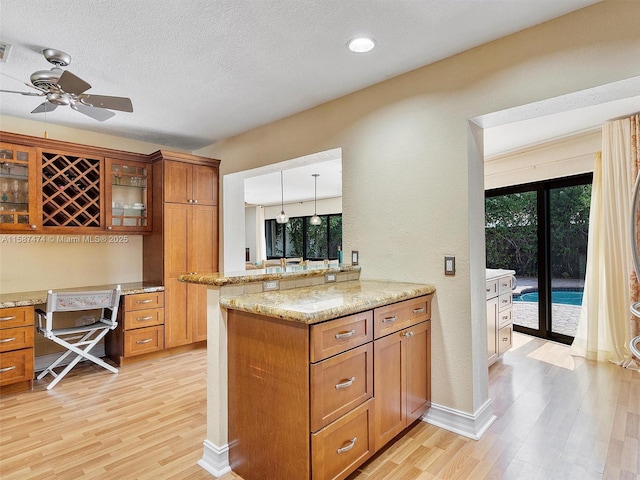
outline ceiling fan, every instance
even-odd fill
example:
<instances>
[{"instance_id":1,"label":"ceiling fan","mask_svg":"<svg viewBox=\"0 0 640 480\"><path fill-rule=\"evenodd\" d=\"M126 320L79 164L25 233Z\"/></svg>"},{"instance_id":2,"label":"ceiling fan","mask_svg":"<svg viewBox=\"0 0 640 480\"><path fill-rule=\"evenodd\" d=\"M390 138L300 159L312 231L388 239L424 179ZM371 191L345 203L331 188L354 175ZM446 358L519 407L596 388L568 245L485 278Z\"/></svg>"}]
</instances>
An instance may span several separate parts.
<instances>
[{"instance_id":1,"label":"ceiling fan","mask_svg":"<svg viewBox=\"0 0 640 480\"><path fill-rule=\"evenodd\" d=\"M30 113L51 112L61 105L65 105L98 121L104 121L116 115L107 109L129 112L134 112L130 98L88 94L84 92L91 88L91 85L70 72L61 68L70 65L71 57L67 53L54 49L48 48L43 50L43 55L54 67L50 70L42 70L34 72L30 77L30 84L25 82L26 86L36 89L38 93L0 89L0 92L15 93L27 96L36 96L45 97L45 101Z\"/></svg>"}]
</instances>

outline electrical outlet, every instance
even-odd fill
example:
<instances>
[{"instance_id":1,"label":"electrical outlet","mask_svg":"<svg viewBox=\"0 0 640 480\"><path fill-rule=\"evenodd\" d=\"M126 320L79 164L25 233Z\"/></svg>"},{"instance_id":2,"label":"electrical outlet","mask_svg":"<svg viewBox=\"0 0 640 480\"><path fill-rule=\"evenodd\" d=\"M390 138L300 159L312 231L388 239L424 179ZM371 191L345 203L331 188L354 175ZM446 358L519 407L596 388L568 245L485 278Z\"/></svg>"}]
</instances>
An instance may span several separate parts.
<instances>
[{"instance_id":1,"label":"electrical outlet","mask_svg":"<svg viewBox=\"0 0 640 480\"><path fill-rule=\"evenodd\" d=\"M272 280L270 281L264 281L263 284L263 291L271 291L278 290L279 288L279 281L277 280Z\"/></svg>"},{"instance_id":2,"label":"electrical outlet","mask_svg":"<svg viewBox=\"0 0 640 480\"><path fill-rule=\"evenodd\" d=\"M359 251L352 250L354 251L350 252L352 253L351 265L356 266L359 264Z\"/></svg>"},{"instance_id":3,"label":"electrical outlet","mask_svg":"<svg viewBox=\"0 0 640 480\"><path fill-rule=\"evenodd\" d=\"M336 274L326 274L325 277L325 283L331 283L336 282Z\"/></svg>"},{"instance_id":4,"label":"electrical outlet","mask_svg":"<svg viewBox=\"0 0 640 480\"><path fill-rule=\"evenodd\" d=\"M455 256L445 256L444 259L444 271L445 275L455 275Z\"/></svg>"}]
</instances>

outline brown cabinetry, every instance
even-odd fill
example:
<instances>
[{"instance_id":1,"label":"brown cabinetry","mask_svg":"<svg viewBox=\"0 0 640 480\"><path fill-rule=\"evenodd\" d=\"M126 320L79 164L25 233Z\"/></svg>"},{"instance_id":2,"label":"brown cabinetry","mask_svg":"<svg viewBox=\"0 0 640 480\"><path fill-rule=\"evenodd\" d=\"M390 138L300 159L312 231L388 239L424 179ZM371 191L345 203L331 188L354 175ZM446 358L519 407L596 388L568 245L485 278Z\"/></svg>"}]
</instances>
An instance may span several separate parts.
<instances>
[{"instance_id":1,"label":"brown cabinetry","mask_svg":"<svg viewBox=\"0 0 640 480\"><path fill-rule=\"evenodd\" d=\"M7 393L32 388L34 371L34 311L33 307L0 308L0 392Z\"/></svg>"},{"instance_id":2,"label":"brown cabinetry","mask_svg":"<svg viewBox=\"0 0 640 480\"><path fill-rule=\"evenodd\" d=\"M35 148L26 146L4 143L0 143L0 225L1 231L26 231L38 229L41 225L41 220L38 207L36 153Z\"/></svg>"},{"instance_id":3,"label":"brown cabinetry","mask_svg":"<svg viewBox=\"0 0 640 480\"><path fill-rule=\"evenodd\" d=\"M107 158L105 162L106 180L106 202L105 213L107 230L122 232L146 232L151 230L150 212L152 207L151 202L151 189L147 187L151 185L151 169L149 163L118 160Z\"/></svg>"},{"instance_id":4,"label":"brown cabinetry","mask_svg":"<svg viewBox=\"0 0 640 480\"><path fill-rule=\"evenodd\" d=\"M122 296L118 316L118 327L107 335L105 343L106 354L118 365L123 365L124 359L163 350L164 346L164 319L165 315L164 302L164 292L156 292L133 294Z\"/></svg>"},{"instance_id":5,"label":"brown cabinetry","mask_svg":"<svg viewBox=\"0 0 640 480\"><path fill-rule=\"evenodd\" d=\"M374 310L374 330L376 337L374 344L374 356L375 414L374 429L376 449L379 449L427 411L431 402L430 382L430 300L425 297L403 302Z\"/></svg>"},{"instance_id":6,"label":"brown cabinetry","mask_svg":"<svg viewBox=\"0 0 640 480\"><path fill-rule=\"evenodd\" d=\"M178 276L187 273L212 273L218 271L218 169L219 161L190 155L160 151L153 155L153 195L157 202L154 208L153 233L144 240L143 278L147 281L158 281L165 285L165 349L206 340L206 300L207 286L178 282Z\"/></svg>"},{"instance_id":7,"label":"brown cabinetry","mask_svg":"<svg viewBox=\"0 0 640 480\"><path fill-rule=\"evenodd\" d=\"M229 309L228 320L229 428L229 457L231 468L244 479L283 478L334 480L344 479L388 441L426 411L430 404L430 296L426 296L312 325L302 324ZM375 331L383 332L378 340L373 340ZM395 433L389 436L378 435L392 429ZM381 322L395 315L396 321Z\"/></svg>"}]
</instances>

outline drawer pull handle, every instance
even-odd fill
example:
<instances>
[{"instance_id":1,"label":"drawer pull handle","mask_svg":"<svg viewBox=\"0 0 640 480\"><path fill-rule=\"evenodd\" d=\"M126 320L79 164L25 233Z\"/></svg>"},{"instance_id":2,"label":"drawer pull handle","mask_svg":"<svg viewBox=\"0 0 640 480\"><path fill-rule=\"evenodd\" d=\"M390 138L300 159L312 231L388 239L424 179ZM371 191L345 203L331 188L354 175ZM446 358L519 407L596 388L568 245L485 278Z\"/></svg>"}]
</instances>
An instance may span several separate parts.
<instances>
[{"instance_id":1,"label":"drawer pull handle","mask_svg":"<svg viewBox=\"0 0 640 480\"><path fill-rule=\"evenodd\" d=\"M506 315L502 316L503 321L504 320L506 320L510 317L507 315Z\"/></svg>"},{"instance_id":2,"label":"drawer pull handle","mask_svg":"<svg viewBox=\"0 0 640 480\"><path fill-rule=\"evenodd\" d=\"M153 299L147 299L145 300L137 300L136 303L139 304L147 304L153 302Z\"/></svg>"},{"instance_id":3,"label":"drawer pull handle","mask_svg":"<svg viewBox=\"0 0 640 480\"><path fill-rule=\"evenodd\" d=\"M504 304L509 303L509 299L503 299L502 302Z\"/></svg>"},{"instance_id":4,"label":"drawer pull handle","mask_svg":"<svg viewBox=\"0 0 640 480\"><path fill-rule=\"evenodd\" d=\"M486 288L486 292L489 293L491 292L491 289L490 288Z\"/></svg>"},{"instance_id":5,"label":"drawer pull handle","mask_svg":"<svg viewBox=\"0 0 640 480\"><path fill-rule=\"evenodd\" d=\"M342 332L335 334L335 338L337 339L348 338L354 335L355 333L355 329L354 331L353 329L348 332Z\"/></svg>"},{"instance_id":6,"label":"drawer pull handle","mask_svg":"<svg viewBox=\"0 0 640 480\"><path fill-rule=\"evenodd\" d=\"M355 377L351 377L351 378L335 385L336 390L337 389L346 388L350 386L354 383L355 379Z\"/></svg>"},{"instance_id":7,"label":"drawer pull handle","mask_svg":"<svg viewBox=\"0 0 640 480\"><path fill-rule=\"evenodd\" d=\"M151 316L141 317L137 317L136 320L139 321L143 321L152 320L153 318L153 316L149 315Z\"/></svg>"},{"instance_id":8,"label":"drawer pull handle","mask_svg":"<svg viewBox=\"0 0 640 480\"><path fill-rule=\"evenodd\" d=\"M344 452L346 452L352 449L354 446L357 440L357 437L353 437L352 439L348 441L348 445L341 447L337 449L337 453L340 454Z\"/></svg>"},{"instance_id":9,"label":"drawer pull handle","mask_svg":"<svg viewBox=\"0 0 640 480\"><path fill-rule=\"evenodd\" d=\"M16 340L16 337L10 337L12 338L8 338L0 340L0 343L8 343Z\"/></svg>"},{"instance_id":10,"label":"drawer pull handle","mask_svg":"<svg viewBox=\"0 0 640 480\"><path fill-rule=\"evenodd\" d=\"M149 339L141 340L136 341L137 344L146 344L151 342L152 340L150 337Z\"/></svg>"},{"instance_id":11,"label":"drawer pull handle","mask_svg":"<svg viewBox=\"0 0 640 480\"><path fill-rule=\"evenodd\" d=\"M414 336L414 333L411 331L407 332L402 335L405 337L410 337Z\"/></svg>"},{"instance_id":12,"label":"drawer pull handle","mask_svg":"<svg viewBox=\"0 0 640 480\"><path fill-rule=\"evenodd\" d=\"M15 364L14 366L7 367L0 369L0 373L4 373L9 371L17 369L16 368Z\"/></svg>"},{"instance_id":13,"label":"drawer pull handle","mask_svg":"<svg viewBox=\"0 0 640 480\"><path fill-rule=\"evenodd\" d=\"M413 314L422 313L424 313L425 309L424 307L419 307L421 308L413 309Z\"/></svg>"},{"instance_id":14,"label":"drawer pull handle","mask_svg":"<svg viewBox=\"0 0 640 480\"><path fill-rule=\"evenodd\" d=\"M0 317L0 321L6 321L16 319L16 316L8 316L4 317Z\"/></svg>"},{"instance_id":15,"label":"drawer pull handle","mask_svg":"<svg viewBox=\"0 0 640 480\"><path fill-rule=\"evenodd\" d=\"M391 323L396 321L397 319L397 317L395 316L391 317L387 317L382 320L382 323Z\"/></svg>"},{"instance_id":16,"label":"drawer pull handle","mask_svg":"<svg viewBox=\"0 0 640 480\"><path fill-rule=\"evenodd\" d=\"M504 337L503 340L503 342L506 342L510 339L508 337Z\"/></svg>"}]
</instances>

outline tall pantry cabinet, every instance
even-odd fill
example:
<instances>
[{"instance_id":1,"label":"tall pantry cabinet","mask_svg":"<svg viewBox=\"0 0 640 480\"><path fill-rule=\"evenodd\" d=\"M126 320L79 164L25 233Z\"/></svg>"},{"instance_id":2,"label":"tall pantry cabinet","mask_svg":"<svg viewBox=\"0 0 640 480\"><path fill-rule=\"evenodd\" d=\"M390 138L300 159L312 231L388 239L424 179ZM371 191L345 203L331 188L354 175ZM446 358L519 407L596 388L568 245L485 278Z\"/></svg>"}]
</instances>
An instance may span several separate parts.
<instances>
[{"instance_id":1,"label":"tall pantry cabinet","mask_svg":"<svg viewBox=\"0 0 640 480\"><path fill-rule=\"evenodd\" d=\"M165 288L165 349L206 340L207 292L206 286L179 282L178 277L185 273L210 273L218 271L218 160L173 152L159 151L151 155L153 163L153 197L155 201L153 215L153 232L144 238L143 277L145 281L154 282L161 281Z\"/></svg>"}]
</instances>

